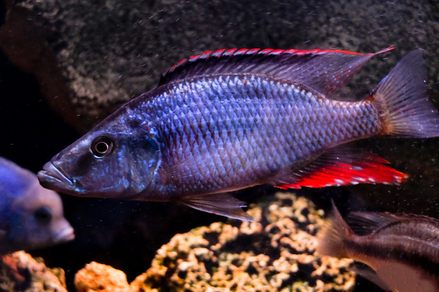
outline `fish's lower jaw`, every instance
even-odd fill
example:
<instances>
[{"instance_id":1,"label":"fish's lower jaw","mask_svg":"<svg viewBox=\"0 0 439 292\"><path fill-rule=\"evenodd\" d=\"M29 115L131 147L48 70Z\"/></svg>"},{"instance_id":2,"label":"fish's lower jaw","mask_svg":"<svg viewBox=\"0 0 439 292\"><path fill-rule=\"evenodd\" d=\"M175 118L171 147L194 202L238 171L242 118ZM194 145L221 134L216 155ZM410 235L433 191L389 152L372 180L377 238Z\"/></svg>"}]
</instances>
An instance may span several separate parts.
<instances>
[{"instance_id":1,"label":"fish's lower jaw","mask_svg":"<svg viewBox=\"0 0 439 292\"><path fill-rule=\"evenodd\" d=\"M61 233L58 234L54 241L56 243L60 243L72 241L75 237L74 233L74 229L70 226L69 227L64 229Z\"/></svg>"},{"instance_id":2,"label":"fish's lower jaw","mask_svg":"<svg viewBox=\"0 0 439 292\"><path fill-rule=\"evenodd\" d=\"M43 166L43 170L38 172L37 176L42 186L53 190L63 192L67 192L75 189L74 182L70 179L50 161Z\"/></svg>"}]
</instances>

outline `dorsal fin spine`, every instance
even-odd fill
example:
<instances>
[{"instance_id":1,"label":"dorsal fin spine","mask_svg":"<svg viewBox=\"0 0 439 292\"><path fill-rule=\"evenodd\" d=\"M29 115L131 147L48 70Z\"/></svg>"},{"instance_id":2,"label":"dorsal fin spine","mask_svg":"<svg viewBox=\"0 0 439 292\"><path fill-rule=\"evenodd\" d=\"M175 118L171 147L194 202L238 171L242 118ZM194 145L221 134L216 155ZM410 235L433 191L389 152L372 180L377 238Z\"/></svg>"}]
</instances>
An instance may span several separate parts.
<instances>
[{"instance_id":1,"label":"dorsal fin spine","mask_svg":"<svg viewBox=\"0 0 439 292\"><path fill-rule=\"evenodd\" d=\"M280 54L285 52L285 50L279 49L277 50L272 50L270 54L271 55L280 55Z\"/></svg>"},{"instance_id":2,"label":"dorsal fin spine","mask_svg":"<svg viewBox=\"0 0 439 292\"><path fill-rule=\"evenodd\" d=\"M260 52L260 48L255 48L248 50L249 51L245 54L249 55L257 53L259 50Z\"/></svg>"},{"instance_id":3,"label":"dorsal fin spine","mask_svg":"<svg viewBox=\"0 0 439 292\"><path fill-rule=\"evenodd\" d=\"M259 54L268 54L273 50L271 49L264 49L260 51Z\"/></svg>"},{"instance_id":4,"label":"dorsal fin spine","mask_svg":"<svg viewBox=\"0 0 439 292\"><path fill-rule=\"evenodd\" d=\"M178 67L182 66L188 62L194 62L200 59L207 59L212 57L219 58L223 56L228 56L251 55L257 54L268 55L279 55L283 53L302 55L307 54L315 54L338 53L358 55L371 55L375 53L368 53L366 54L348 51L338 50L321 50L319 49L307 50L287 49L289 50L278 49L274 50L269 48L265 49L256 48L250 49L243 48L238 50L236 47L232 49L221 49L214 52L212 51L207 51L199 55L191 56L188 60L187 58L180 61L175 65L170 68L165 74L172 72ZM393 49L393 46L388 48L379 52L385 52Z\"/></svg>"},{"instance_id":5,"label":"dorsal fin spine","mask_svg":"<svg viewBox=\"0 0 439 292\"><path fill-rule=\"evenodd\" d=\"M279 55L284 53L291 54L301 55L310 54L318 54L337 53L357 55L372 55L375 53L368 53L366 54L354 52L338 50L322 50L318 49L308 50L302 50L290 49L286 50L280 49L275 50L273 49L265 49L261 50L260 48L246 49L239 49L234 48L229 50L223 49L214 51L207 51L199 55L191 56L188 60L187 58L182 60L170 68L167 72L162 74L165 75L174 71L178 67L182 66L188 62L194 62L200 59L219 58L223 56L227 56L252 55L258 54L265 55ZM392 50L395 47L390 47L379 52L384 52Z\"/></svg>"},{"instance_id":6,"label":"dorsal fin spine","mask_svg":"<svg viewBox=\"0 0 439 292\"><path fill-rule=\"evenodd\" d=\"M242 55L248 52L248 49L242 48L244 49L240 49L234 53L235 57L237 55Z\"/></svg>"},{"instance_id":7,"label":"dorsal fin spine","mask_svg":"<svg viewBox=\"0 0 439 292\"><path fill-rule=\"evenodd\" d=\"M235 47L234 49L230 49L223 53L224 56L232 56L237 50Z\"/></svg>"},{"instance_id":8,"label":"dorsal fin spine","mask_svg":"<svg viewBox=\"0 0 439 292\"><path fill-rule=\"evenodd\" d=\"M212 55L212 57L220 57L222 55L225 50L226 49L222 49L215 51Z\"/></svg>"},{"instance_id":9,"label":"dorsal fin spine","mask_svg":"<svg viewBox=\"0 0 439 292\"><path fill-rule=\"evenodd\" d=\"M271 77L294 81L310 88L325 95L330 94L342 86L373 56L394 49L391 47L376 53L365 54L345 51L329 50L299 50L291 49L287 50L279 49L257 49L259 48L248 49L244 48L240 49L235 48L227 50L208 51L181 61L164 73L159 83L159 86L172 81L189 77L202 76L203 74L220 73L228 74L233 73L266 74ZM326 67L327 63L331 66Z\"/></svg>"},{"instance_id":10,"label":"dorsal fin spine","mask_svg":"<svg viewBox=\"0 0 439 292\"><path fill-rule=\"evenodd\" d=\"M201 56L201 58L205 59L210 57L212 53L212 51L206 51L208 52L204 52Z\"/></svg>"}]
</instances>

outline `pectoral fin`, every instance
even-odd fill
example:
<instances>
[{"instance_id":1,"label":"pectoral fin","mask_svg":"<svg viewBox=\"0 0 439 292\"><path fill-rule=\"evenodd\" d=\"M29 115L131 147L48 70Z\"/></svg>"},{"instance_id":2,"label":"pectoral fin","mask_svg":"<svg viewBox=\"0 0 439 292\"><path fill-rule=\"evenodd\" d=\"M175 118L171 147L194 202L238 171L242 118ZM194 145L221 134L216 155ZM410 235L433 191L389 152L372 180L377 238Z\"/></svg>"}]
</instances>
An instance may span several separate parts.
<instances>
[{"instance_id":1,"label":"pectoral fin","mask_svg":"<svg viewBox=\"0 0 439 292\"><path fill-rule=\"evenodd\" d=\"M184 197L181 201L181 203L198 210L214 214L236 219L246 221L253 221L253 218L241 209L242 207L246 207L245 203L235 198L229 194L225 193L221 193L217 194L199 195L194 196L190 196Z\"/></svg>"}]
</instances>

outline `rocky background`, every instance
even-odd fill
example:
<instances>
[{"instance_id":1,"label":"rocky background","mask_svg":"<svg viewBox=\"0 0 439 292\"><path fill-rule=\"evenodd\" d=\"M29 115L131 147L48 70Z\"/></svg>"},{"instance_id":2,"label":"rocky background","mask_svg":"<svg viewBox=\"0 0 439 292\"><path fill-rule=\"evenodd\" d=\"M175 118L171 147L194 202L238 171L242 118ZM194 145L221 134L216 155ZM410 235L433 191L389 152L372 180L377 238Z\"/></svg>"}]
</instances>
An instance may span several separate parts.
<instances>
[{"instance_id":1,"label":"rocky background","mask_svg":"<svg viewBox=\"0 0 439 292\"><path fill-rule=\"evenodd\" d=\"M373 84L356 84L358 94L368 93L395 61L414 48L426 49L432 85L437 83L439 62L435 54L439 53L439 46L434 39L439 31L439 25L433 21L438 17L437 1L424 2L406 1L321 1L317 0L305 1L180 1L176 0L158 1L85 1L27 0L23 1L5 0L7 12L0 34L0 47L17 66L36 75L47 101L77 129L86 130L113 111L116 107L156 85L161 74L178 61L191 55L222 48L260 47L313 49L317 48L350 50L362 52L374 52L393 45L397 48L394 52L379 57L374 68L362 73L364 77L370 75Z\"/></svg>"},{"instance_id":2,"label":"rocky background","mask_svg":"<svg viewBox=\"0 0 439 292\"><path fill-rule=\"evenodd\" d=\"M356 281L354 271L354 261L350 259L338 259L326 256L320 257L315 251L318 241L316 235L325 223L323 217L324 211L316 208L312 202L305 198L289 193L276 193L272 199L267 197L250 206L248 212L253 218L254 222L244 222L230 219L226 223L218 222L195 228L185 233L177 234L157 251L149 269L137 277L129 284L124 272L107 265L93 261L77 272L74 278L74 286L78 292L157 292L161 291L178 292L219 292L226 291L249 292L258 291L275 292L279 291L304 292L354 291ZM53 269L47 268L41 259L35 260L22 251L2 257L0 264L0 291L50 292L48 291L66 292L64 272L59 268ZM368 289L378 289L370 285Z\"/></svg>"},{"instance_id":3,"label":"rocky background","mask_svg":"<svg viewBox=\"0 0 439 292\"><path fill-rule=\"evenodd\" d=\"M0 154L35 172L50 158L123 103L156 85L162 73L183 58L209 50L238 47L283 48L311 49L316 48L373 52L395 44L395 50L374 58L354 79L341 95L363 98L403 55L416 48L423 48L429 75L429 95L437 105L439 101L439 2L434 0L426 1L380 1L376 0L298 1L200 1L153 0L139 1L0 0L0 127L1 131ZM207 225L222 218L170 204L127 202L77 198L64 196L66 215L75 228L77 237L74 243L32 253L43 257L50 266L61 266L66 270L67 284L73 286L73 274L85 264L94 260L111 265L126 272L129 281L144 271L150 264L156 250L178 232L186 232L197 226ZM331 197L351 198L348 204L351 208L359 208L367 204L373 207L393 211L420 213L439 218L437 190L439 182L437 139L423 140L380 139L360 142L358 146L369 149L390 161L396 169L410 173L410 181L400 186L362 186L340 189L304 190L299 192L325 207ZM260 196L272 196L272 188L260 187L238 193L241 198L251 201Z\"/></svg>"}]
</instances>

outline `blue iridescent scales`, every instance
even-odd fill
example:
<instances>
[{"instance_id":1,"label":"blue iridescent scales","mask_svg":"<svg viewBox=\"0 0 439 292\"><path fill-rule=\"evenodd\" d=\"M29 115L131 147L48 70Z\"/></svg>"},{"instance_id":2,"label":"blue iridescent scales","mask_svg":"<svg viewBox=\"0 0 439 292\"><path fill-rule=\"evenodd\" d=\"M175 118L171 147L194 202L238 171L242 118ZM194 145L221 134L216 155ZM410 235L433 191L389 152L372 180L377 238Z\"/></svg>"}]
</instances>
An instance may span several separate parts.
<instances>
[{"instance_id":1,"label":"blue iridescent scales","mask_svg":"<svg viewBox=\"0 0 439 292\"><path fill-rule=\"evenodd\" d=\"M388 166L387 161L374 155L354 150L346 151L337 147L350 141L376 136L419 137L439 137L439 115L426 96L425 81L427 76L420 49L406 55L379 84L366 99L356 102L334 101L327 96L342 86L372 57L393 49L389 48L373 54L364 54L341 51L315 50L311 51L246 49L209 52L184 60L169 69L162 77L157 87L128 102L85 135L54 157L39 174L40 182L47 187L72 195L156 201L177 201L199 210L244 220L252 220L241 208L244 204L228 192L262 184L269 184L282 188L320 187L364 183L399 184L409 176Z\"/></svg>"},{"instance_id":2,"label":"blue iridescent scales","mask_svg":"<svg viewBox=\"0 0 439 292\"><path fill-rule=\"evenodd\" d=\"M368 100L357 102L342 102L328 99L314 91L287 81L282 82L265 77L234 74L229 76L195 78L188 81L175 82L171 88L158 88L154 99L150 99L132 109L142 121L149 121L149 127L157 130L159 140L164 142L165 156L169 164L174 166L171 184L180 186L178 193L190 194L194 192L237 190L251 185L267 183L276 171L290 169L293 164L300 166L321 154L323 150L348 141L374 136L381 131L379 114Z\"/></svg>"}]
</instances>

